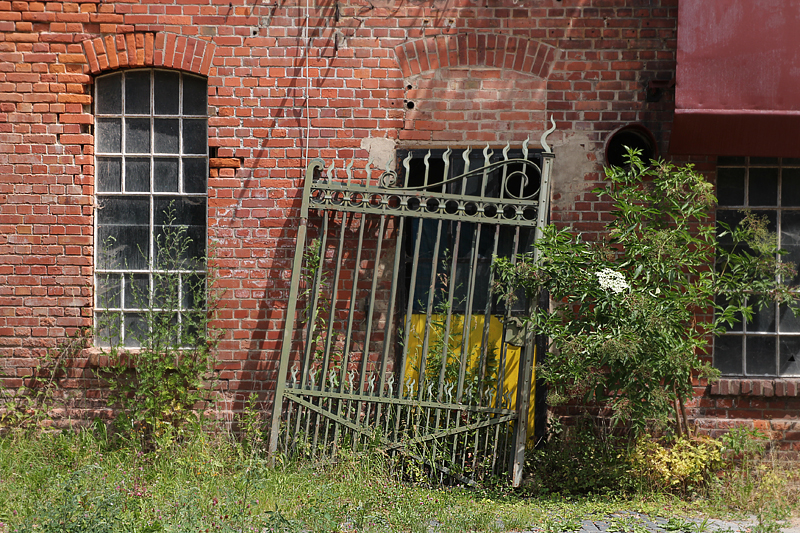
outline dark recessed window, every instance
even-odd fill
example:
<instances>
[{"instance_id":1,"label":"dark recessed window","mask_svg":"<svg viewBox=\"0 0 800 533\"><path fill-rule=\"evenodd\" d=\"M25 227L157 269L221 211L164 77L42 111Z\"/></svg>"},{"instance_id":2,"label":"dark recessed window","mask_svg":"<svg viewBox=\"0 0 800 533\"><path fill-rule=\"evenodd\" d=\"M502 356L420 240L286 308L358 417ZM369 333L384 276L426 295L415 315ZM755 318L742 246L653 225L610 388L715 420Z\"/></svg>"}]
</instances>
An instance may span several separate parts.
<instances>
[{"instance_id":1,"label":"dark recessed window","mask_svg":"<svg viewBox=\"0 0 800 533\"><path fill-rule=\"evenodd\" d=\"M191 281L201 275L206 243L206 231L208 158L207 135L207 83L204 78L167 70L142 69L114 73L98 77L95 83L95 178L96 194L95 321L102 325L99 342L106 345L113 340L129 347L137 347L136 332L143 328L143 311L152 307L155 262L169 211L174 214L173 225L184 227L191 242L185 252L189 267L178 273L181 285L196 286ZM187 309L192 306L192 295L184 294L182 300Z\"/></svg>"},{"instance_id":2,"label":"dark recessed window","mask_svg":"<svg viewBox=\"0 0 800 533\"><path fill-rule=\"evenodd\" d=\"M742 210L747 209L768 219L770 230L776 232L780 247L789 252L780 259L800 265L800 160L790 159L743 157L719 157L717 171L717 195L718 199L717 220L734 227L743 217ZM739 322L714 340L714 366L727 376L800 376L800 317L795 318L789 308L769 303L764 309L757 310L751 320ZM800 276L788 281L794 284L800 283Z\"/></svg>"}]
</instances>

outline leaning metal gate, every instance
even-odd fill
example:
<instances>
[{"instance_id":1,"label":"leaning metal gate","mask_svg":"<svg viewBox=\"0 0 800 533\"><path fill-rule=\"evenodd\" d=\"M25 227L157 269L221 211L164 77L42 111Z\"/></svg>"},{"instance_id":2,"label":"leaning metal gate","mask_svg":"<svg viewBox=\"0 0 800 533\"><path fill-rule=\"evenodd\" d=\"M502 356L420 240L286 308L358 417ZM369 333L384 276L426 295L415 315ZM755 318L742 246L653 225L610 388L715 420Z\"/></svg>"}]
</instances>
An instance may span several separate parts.
<instances>
[{"instance_id":1,"label":"leaning metal gate","mask_svg":"<svg viewBox=\"0 0 800 533\"><path fill-rule=\"evenodd\" d=\"M514 261L520 252L536 252L531 245L547 216L552 153L545 140L554 125L541 139L544 151L529 152L526 139L518 157L509 157L509 145L499 155L487 148L481 152L463 151L458 159L450 148L433 159L431 150L417 158L409 150L399 173L386 169L375 184L369 166L354 179L351 162L340 181L332 165L325 171L322 159L314 159L306 170L301 212L271 425L270 452L333 457L346 446L357 450L375 446L420 466L417 470L443 480L472 484L483 478L510 473L515 487L521 483L534 361L533 337L518 318L534 304L521 299L515 306L500 301L492 295L493 262L502 255Z\"/></svg>"}]
</instances>

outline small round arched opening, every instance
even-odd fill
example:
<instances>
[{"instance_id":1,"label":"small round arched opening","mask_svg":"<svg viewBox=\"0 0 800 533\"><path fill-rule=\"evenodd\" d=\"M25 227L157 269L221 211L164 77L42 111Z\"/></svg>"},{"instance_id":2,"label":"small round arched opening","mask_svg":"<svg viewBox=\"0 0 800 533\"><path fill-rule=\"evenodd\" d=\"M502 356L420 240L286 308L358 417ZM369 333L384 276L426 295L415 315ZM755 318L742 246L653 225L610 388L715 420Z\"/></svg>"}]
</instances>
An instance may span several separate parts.
<instances>
[{"instance_id":1,"label":"small round arched opening","mask_svg":"<svg viewBox=\"0 0 800 533\"><path fill-rule=\"evenodd\" d=\"M616 166L621 167L626 166L627 148L637 149L641 151L641 159L645 162L658 158L658 150L655 138L648 128L640 124L629 124L618 129L610 134L606 142L605 151L605 161L607 166Z\"/></svg>"}]
</instances>

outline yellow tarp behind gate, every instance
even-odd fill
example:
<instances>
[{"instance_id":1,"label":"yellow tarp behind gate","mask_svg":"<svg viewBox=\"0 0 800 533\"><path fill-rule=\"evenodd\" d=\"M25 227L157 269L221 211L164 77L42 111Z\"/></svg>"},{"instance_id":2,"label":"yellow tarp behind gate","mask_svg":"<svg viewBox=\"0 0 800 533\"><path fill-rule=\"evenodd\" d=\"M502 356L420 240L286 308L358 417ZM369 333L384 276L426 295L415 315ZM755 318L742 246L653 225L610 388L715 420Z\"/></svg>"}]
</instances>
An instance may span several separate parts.
<instances>
[{"instance_id":1,"label":"yellow tarp behind gate","mask_svg":"<svg viewBox=\"0 0 800 533\"><path fill-rule=\"evenodd\" d=\"M428 356L426 360L426 374L429 380L438 381L438 374L441 368L441 356L444 347L445 325L446 315L431 315L431 325L428 343ZM412 379L419 384L419 371L425 332L426 314L413 314L411 322L411 327L405 373L406 379ZM466 393L471 378L477 382L480 351L485 323L484 315L472 315L470 318L468 346L467 368L464 388ZM453 314L451 318L448 347L448 360L446 372L446 381L457 384L457 371L460 364L463 341L464 315ZM511 403L508 408L514 409L516 405L518 380L519 376L520 347L506 344L506 366L503 384L505 394L510 393ZM501 321L495 316L491 316L488 335L487 366L489 374L493 376L496 384L502 342L503 328ZM535 391L535 366L536 354L534 351L534 362L528 414L528 438L534 435Z\"/></svg>"}]
</instances>

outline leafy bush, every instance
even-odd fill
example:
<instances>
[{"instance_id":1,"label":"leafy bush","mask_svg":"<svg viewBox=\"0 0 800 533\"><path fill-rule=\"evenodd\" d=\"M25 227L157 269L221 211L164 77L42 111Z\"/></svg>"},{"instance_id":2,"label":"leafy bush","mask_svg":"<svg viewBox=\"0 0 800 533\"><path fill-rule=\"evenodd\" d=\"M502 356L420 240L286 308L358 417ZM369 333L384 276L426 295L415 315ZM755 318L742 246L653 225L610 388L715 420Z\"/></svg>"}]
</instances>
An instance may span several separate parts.
<instances>
[{"instance_id":1,"label":"leafy bush","mask_svg":"<svg viewBox=\"0 0 800 533\"><path fill-rule=\"evenodd\" d=\"M111 332L107 337L118 340L109 347L111 400L123 407L114 424L121 433L139 437L147 446L157 439L170 440L181 432L186 423L197 418L194 409L199 401L210 399L208 379L213 369L218 332L211 327L218 296L213 287L214 273L209 267L207 259L198 261L188 256L192 241L185 226L175 224L175 206L171 205L166 211L166 223L156 242L156 255L152 269L153 291L134 295L138 307L143 308L143 325L131 332L140 348L128 349L121 347L119 336L112 331L120 316L110 315L109 323L99 324L99 331ZM196 274L199 269L204 275Z\"/></svg>"},{"instance_id":2,"label":"leafy bush","mask_svg":"<svg viewBox=\"0 0 800 533\"><path fill-rule=\"evenodd\" d=\"M691 438L681 437L668 445L646 436L638 441L630 457L632 476L644 479L653 490L686 493L704 487L715 473L725 465L721 451L723 446L719 441L705 437Z\"/></svg>"},{"instance_id":3,"label":"leafy bush","mask_svg":"<svg viewBox=\"0 0 800 533\"><path fill-rule=\"evenodd\" d=\"M590 242L566 229L547 226L536 243L540 261L535 265L533 255L525 255L516 263L498 258L498 289L509 299L520 286L532 297L544 289L550 293L553 309L539 308L529 319L534 329L548 336L552 344L537 374L548 382L551 404L572 400L585 405L593 403L612 408L612 419L631 427L638 434L644 434L650 425L664 426L675 409L678 424L682 420L684 399L691 397L693 376L713 378L719 374L702 358L712 334L722 332L724 324L732 324L739 313L747 318L768 299L796 305L795 296L782 280L788 278L793 265L779 262L775 236L767 231L767 220L748 213L736 228L715 224L713 186L690 166L678 167L661 161L650 167L631 151L627 168L607 168L608 185L594 192L613 206L613 220L607 224L608 235L600 242Z\"/></svg>"},{"instance_id":4,"label":"leafy bush","mask_svg":"<svg viewBox=\"0 0 800 533\"><path fill-rule=\"evenodd\" d=\"M612 434L602 434L602 429L597 427L589 419L582 419L578 425L570 428L563 428L557 424L550 427L550 439L537 449L529 450L526 457L525 469L529 476L527 483L545 492L575 494L619 492L632 488L633 484L629 478L627 441L623 438Z\"/></svg>"}]
</instances>

